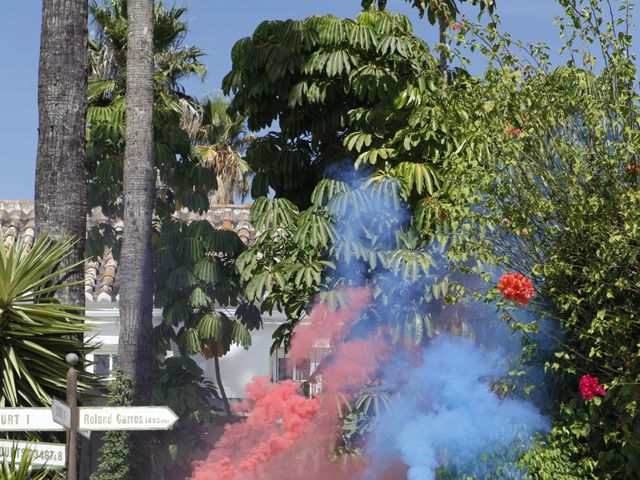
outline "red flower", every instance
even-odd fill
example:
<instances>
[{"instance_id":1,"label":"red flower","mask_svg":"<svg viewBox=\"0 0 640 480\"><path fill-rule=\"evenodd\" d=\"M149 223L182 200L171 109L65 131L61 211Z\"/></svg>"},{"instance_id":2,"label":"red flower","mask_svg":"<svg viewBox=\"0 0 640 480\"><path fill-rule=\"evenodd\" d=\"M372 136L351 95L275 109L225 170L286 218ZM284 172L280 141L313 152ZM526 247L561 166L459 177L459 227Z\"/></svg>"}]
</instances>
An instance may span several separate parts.
<instances>
[{"instance_id":1,"label":"red flower","mask_svg":"<svg viewBox=\"0 0 640 480\"><path fill-rule=\"evenodd\" d=\"M579 381L579 391L581 395L584 400L590 400L595 399L596 395L605 396L607 390L602 386L598 384L598 378L592 376L588 374L584 374Z\"/></svg>"},{"instance_id":2,"label":"red flower","mask_svg":"<svg viewBox=\"0 0 640 480\"><path fill-rule=\"evenodd\" d=\"M520 136L522 132L521 129L513 127L509 127L507 130L507 137L516 137L516 138Z\"/></svg>"},{"instance_id":3,"label":"red flower","mask_svg":"<svg viewBox=\"0 0 640 480\"><path fill-rule=\"evenodd\" d=\"M446 218L447 217L445 212L443 211L439 211L438 216L441 221L444 221Z\"/></svg>"},{"instance_id":4,"label":"red flower","mask_svg":"<svg viewBox=\"0 0 640 480\"><path fill-rule=\"evenodd\" d=\"M455 22L451 27L452 30L457 30L461 28L462 26L463 25L459 22Z\"/></svg>"},{"instance_id":5,"label":"red flower","mask_svg":"<svg viewBox=\"0 0 640 480\"><path fill-rule=\"evenodd\" d=\"M503 295L505 299L514 301L521 306L526 305L530 300L536 296L536 292L533 287L531 280L518 273L508 273L499 278L498 285L498 289Z\"/></svg>"}]
</instances>

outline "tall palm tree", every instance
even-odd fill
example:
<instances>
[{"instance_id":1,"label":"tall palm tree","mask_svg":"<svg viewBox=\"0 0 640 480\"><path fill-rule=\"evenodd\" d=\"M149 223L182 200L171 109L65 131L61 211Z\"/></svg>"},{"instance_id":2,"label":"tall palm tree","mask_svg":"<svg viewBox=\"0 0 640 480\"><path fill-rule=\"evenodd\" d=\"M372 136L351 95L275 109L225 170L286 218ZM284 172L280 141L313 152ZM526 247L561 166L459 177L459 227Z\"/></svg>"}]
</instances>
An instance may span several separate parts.
<instances>
[{"instance_id":1,"label":"tall palm tree","mask_svg":"<svg viewBox=\"0 0 640 480\"><path fill-rule=\"evenodd\" d=\"M128 21L126 99L126 134L123 195L124 203L124 238L121 256L122 287L120 297L120 318L119 357L123 371L134 380L134 403L145 404L149 397L152 363L153 268L151 244L155 182L153 113L154 109L154 0L128 0L127 7ZM143 478L148 450L139 437L132 445L131 457L136 460L132 465L132 478Z\"/></svg>"},{"instance_id":2,"label":"tall palm tree","mask_svg":"<svg viewBox=\"0 0 640 480\"><path fill-rule=\"evenodd\" d=\"M248 180L249 168L241 153L254 137L247 135L245 118L235 113L230 115L228 111L229 103L223 96L205 96L200 105L201 117L195 135L195 149L202 159L203 163L213 170L216 175L217 189L210 196L210 204L233 204L236 196L244 197L247 193L249 184Z\"/></svg>"},{"instance_id":3,"label":"tall palm tree","mask_svg":"<svg viewBox=\"0 0 640 480\"><path fill-rule=\"evenodd\" d=\"M87 0L43 0L38 87L39 126L35 189L35 218L37 235L45 233L53 238L72 237L76 239L72 254L68 259L69 264L76 264L75 268L67 273L70 280L83 280L84 272L82 263L77 263L84 258L84 244L86 228L86 199L85 140L87 97L87 29L88 7ZM83 285L79 284L58 291L59 297L64 304L84 306L85 295Z\"/></svg>"},{"instance_id":4,"label":"tall palm tree","mask_svg":"<svg viewBox=\"0 0 640 480\"><path fill-rule=\"evenodd\" d=\"M199 60L203 53L199 48L185 45L184 41L188 26L183 19L187 9L175 7L168 8L161 2L157 2L154 13L154 61L155 109L154 118L156 135L154 152L158 183L166 188L157 189L156 215L173 214L176 205L204 211L208 206L207 191L216 185L214 177L206 174L192 153L190 136L197 128L200 116L198 102L186 94L180 82L189 77L205 78L206 68ZM125 137L125 99L127 71L127 29L128 25L127 4L126 0L101 0L91 2L90 11L96 33L91 37L89 53L90 63L88 129L89 201L91 205L100 205L106 215L120 218L122 214L122 178ZM173 201L165 205L167 197Z\"/></svg>"}]
</instances>

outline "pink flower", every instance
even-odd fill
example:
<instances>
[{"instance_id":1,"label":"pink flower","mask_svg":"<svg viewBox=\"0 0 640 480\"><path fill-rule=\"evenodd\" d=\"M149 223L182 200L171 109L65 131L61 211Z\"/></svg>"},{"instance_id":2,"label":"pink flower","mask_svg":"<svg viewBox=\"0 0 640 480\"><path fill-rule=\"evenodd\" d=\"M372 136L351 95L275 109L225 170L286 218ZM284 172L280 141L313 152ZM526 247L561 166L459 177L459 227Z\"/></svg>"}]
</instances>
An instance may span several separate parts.
<instances>
[{"instance_id":1,"label":"pink flower","mask_svg":"<svg viewBox=\"0 0 640 480\"><path fill-rule=\"evenodd\" d=\"M598 378L592 376L588 374L584 374L579 381L579 391L581 395L584 400L590 400L595 399L596 395L605 396L607 390L602 386L598 384Z\"/></svg>"},{"instance_id":2,"label":"pink flower","mask_svg":"<svg viewBox=\"0 0 640 480\"><path fill-rule=\"evenodd\" d=\"M451 27L452 30L457 30L461 28L462 26L463 25L459 22L455 22Z\"/></svg>"},{"instance_id":3,"label":"pink flower","mask_svg":"<svg viewBox=\"0 0 640 480\"><path fill-rule=\"evenodd\" d=\"M498 284L498 288L506 300L513 300L521 306L526 305L530 300L536 296L536 292L533 287L531 280L518 273L508 273L499 278Z\"/></svg>"}]
</instances>

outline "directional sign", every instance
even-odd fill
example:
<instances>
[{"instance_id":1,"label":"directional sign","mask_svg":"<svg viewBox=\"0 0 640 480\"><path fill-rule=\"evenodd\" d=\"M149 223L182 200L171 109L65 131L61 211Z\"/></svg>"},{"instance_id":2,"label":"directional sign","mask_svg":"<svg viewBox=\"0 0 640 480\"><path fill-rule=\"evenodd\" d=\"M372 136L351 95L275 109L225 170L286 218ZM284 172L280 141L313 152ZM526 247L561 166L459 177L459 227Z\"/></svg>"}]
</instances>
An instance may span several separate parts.
<instances>
[{"instance_id":1,"label":"directional sign","mask_svg":"<svg viewBox=\"0 0 640 480\"><path fill-rule=\"evenodd\" d=\"M172 427L178 419L176 415L169 407L163 406L156 407L83 407L79 408L80 413L79 424L79 430L100 431L125 430L166 430Z\"/></svg>"},{"instance_id":2,"label":"directional sign","mask_svg":"<svg viewBox=\"0 0 640 480\"><path fill-rule=\"evenodd\" d=\"M62 425L53 421L51 408L0 408L0 431L4 432L13 431L60 431L64 429Z\"/></svg>"},{"instance_id":3,"label":"directional sign","mask_svg":"<svg viewBox=\"0 0 640 480\"><path fill-rule=\"evenodd\" d=\"M51 410L53 421L61 425L66 429L71 428L71 408L61 401L54 398ZM90 439L90 431L85 431L79 430L78 433L88 439Z\"/></svg>"},{"instance_id":4,"label":"directional sign","mask_svg":"<svg viewBox=\"0 0 640 480\"><path fill-rule=\"evenodd\" d=\"M53 421L59 424L68 429L71 428L71 408L61 401L54 398L51 410L53 419Z\"/></svg>"},{"instance_id":5,"label":"directional sign","mask_svg":"<svg viewBox=\"0 0 640 480\"><path fill-rule=\"evenodd\" d=\"M33 458L32 467L65 468L65 450L66 448L64 444L46 443L38 442L34 443L9 440L0 440L0 458L10 458L14 449L17 449L16 459L19 461L22 457L26 449L28 448Z\"/></svg>"}]
</instances>

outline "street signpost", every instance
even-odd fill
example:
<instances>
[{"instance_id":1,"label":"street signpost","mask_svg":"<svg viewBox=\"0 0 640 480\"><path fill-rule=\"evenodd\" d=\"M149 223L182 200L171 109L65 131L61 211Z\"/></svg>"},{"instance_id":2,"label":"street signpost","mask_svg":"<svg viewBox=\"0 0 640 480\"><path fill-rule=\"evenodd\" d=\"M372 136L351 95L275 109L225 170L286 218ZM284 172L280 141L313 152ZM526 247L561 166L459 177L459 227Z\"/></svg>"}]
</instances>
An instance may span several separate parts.
<instances>
[{"instance_id":1,"label":"street signpost","mask_svg":"<svg viewBox=\"0 0 640 480\"><path fill-rule=\"evenodd\" d=\"M10 440L0 440L0 458L11 458L12 452L15 448L17 450L16 459L19 462L28 447L32 457L32 467L64 468L65 464L66 456L65 452L66 446L62 444L36 442L38 443Z\"/></svg>"},{"instance_id":2,"label":"street signpost","mask_svg":"<svg viewBox=\"0 0 640 480\"><path fill-rule=\"evenodd\" d=\"M130 431L135 430L141 431L158 430L166 430L171 428L179 418L169 407L163 406L154 407L152 406L131 407L80 407L79 412L80 416L79 421L79 426L80 430L101 431L126 430Z\"/></svg>"},{"instance_id":3,"label":"street signpost","mask_svg":"<svg viewBox=\"0 0 640 480\"><path fill-rule=\"evenodd\" d=\"M27 445L33 453L33 467L67 468L67 480L77 480L77 432L88 438L91 431L112 431L117 430L132 431L169 430L179 418L168 406L90 407L77 407L77 373L74 367L78 360L76 354L69 354L66 361L71 365L67 375L67 403L54 398L52 408L0 408L0 432L31 431L67 431L67 445L37 442L31 443L8 440L0 440L0 459L9 456L14 448L18 449L17 456L21 458Z\"/></svg>"},{"instance_id":4,"label":"street signpost","mask_svg":"<svg viewBox=\"0 0 640 480\"><path fill-rule=\"evenodd\" d=\"M161 406L141 407L77 407L80 416L78 431L86 436L89 431L132 430L166 430L171 428L179 418L169 407ZM64 403L54 398L54 402L51 408L0 408L0 432L55 431L62 431L69 428L70 422L70 408Z\"/></svg>"},{"instance_id":5,"label":"street signpost","mask_svg":"<svg viewBox=\"0 0 640 480\"><path fill-rule=\"evenodd\" d=\"M71 427L71 408L61 401L54 398L53 403L51 409L53 421L67 429Z\"/></svg>"},{"instance_id":6,"label":"street signpost","mask_svg":"<svg viewBox=\"0 0 640 480\"><path fill-rule=\"evenodd\" d=\"M23 432L30 431L63 431L63 426L55 422L52 416L52 410L49 408L2 408L0 411L0 432L19 431Z\"/></svg>"},{"instance_id":7,"label":"street signpost","mask_svg":"<svg viewBox=\"0 0 640 480\"><path fill-rule=\"evenodd\" d=\"M53 422L57 424L60 427L64 427L65 430L70 428L71 422L71 411L70 407L63 402L59 400L54 398L52 406L50 410ZM79 434L88 439L90 439L90 431L82 430L78 430Z\"/></svg>"}]
</instances>

